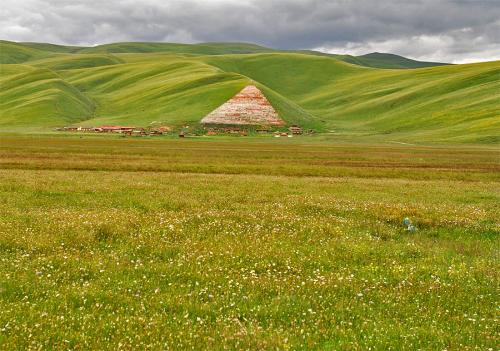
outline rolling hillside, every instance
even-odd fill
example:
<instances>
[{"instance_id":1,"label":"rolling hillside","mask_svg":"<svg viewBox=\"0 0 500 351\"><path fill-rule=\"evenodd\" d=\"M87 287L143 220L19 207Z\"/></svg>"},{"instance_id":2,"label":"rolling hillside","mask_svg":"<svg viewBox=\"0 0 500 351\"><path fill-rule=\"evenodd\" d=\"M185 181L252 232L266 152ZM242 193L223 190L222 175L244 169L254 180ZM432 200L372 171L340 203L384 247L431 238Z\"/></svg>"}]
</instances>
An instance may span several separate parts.
<instances>
[{"instance_id":1,"label":"rolling hillside","mask_svg":"<svg viewBox=\"0 0 500 351\"><path fill-rule=\"evenodd\" d=\"M497 143L500 132L500 62L442 66L432 63L421 63L394 55L375 54L358 57L348 56L321 55L311 52L281 52L251 44L219 43L196 44L122 43L85 48L32 43L21 44L1 41L0 49L0 132L48 132L55 127L72 124L79 125L121 124L145 126L153 122L176 126L197 122L248 84L255 84L260 88L285 121L327 133L333 138L418 142L468 142Z\"/></svg>"},{"instance_id":2,"label":"rolling hillside","mask_svg":"<svg viewBox=\"0 0 500 351\"><path fill-rule=\"evenodd\" d=\"M51 56L49 55L53 54L49 51L43 50L36 49L38 48L6 41L0 41L0 64L11 64L22 63L32 59Z\"/></svg>"},{"instance_id":3,"label":"rolling hillside","mask_svg":"<svg viewBox=\"0 0 500 351\"><path fill-rule=\"evenodd\" d=\"M351 60L344 60L347 62L362 65L369 67L380 68L386 68L390 69L395 68L409 68L407 69L439 66L448 65L444 63L430 62L426 62L418 61L410 59L397 55L385 53L380 53L376 52L352 58Z\"/></svg>"},{"instance_id":4,"label":"rolling hillside","mask_svg":"<svg viewBox=\"0 0 500 351\"><path fill-rule=\"evenodd\" d=\"M48 69L16 64L14 65L6 65L2 67L0 78L0 130L12 131L39 131L46 130L53 126L73 124L86 120L92 115L95 108L95 103L76 88L68 83L55 73Z\"/></svg>"}]
</instances>

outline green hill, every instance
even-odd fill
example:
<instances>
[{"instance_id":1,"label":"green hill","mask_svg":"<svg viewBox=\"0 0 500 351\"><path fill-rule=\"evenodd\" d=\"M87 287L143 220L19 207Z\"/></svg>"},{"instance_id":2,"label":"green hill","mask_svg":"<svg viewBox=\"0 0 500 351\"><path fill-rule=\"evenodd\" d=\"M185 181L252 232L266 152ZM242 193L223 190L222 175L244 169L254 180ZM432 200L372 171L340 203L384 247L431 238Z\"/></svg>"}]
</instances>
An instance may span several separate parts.
<instances>
[{"instance_id":1,"label":"green hill","mask_svg":"<svg viewBox=\"0 0 500 351\"><path fill-rule=\"evenodd\" d=\"M368 70L363 73L342 79L335 83L324 87L320 93L309 95L299 102L315 115L323 115L331 127L339 132L345 131L358 133L396 135L403 140L422 141L440 141L447 140L475 142L487 142L497 140L500 133L500 62L436 67L413 70Z\"/></svg>"},{"instance_id":2,"label":"green hill","mask_svg":"<svg viewBox=\"0 0 500 351\"><path fill-rule=\"evenodd\" d=\"M349 62L362 65L369 67L380 68L418 68L438 66L448 65L444 63L430 62L425 62L413 60L408 58L397 55L385 53L380 53L377 52L355 57L352 57L352 61L345 60Z\"/></svg>"},{"instance_id":3,"label":"green hill","mask_svg":"<svg viewBox=\"0 0 500 351\"><path fill-rule=\"evenodd\" d=\"M344 134L398 134L405 139L434 141L445 140L485 142L494 140L500 129L500 62L434 67L415 70L386 70L362 68L326 57L282 54L267 54L263 55L230 56L202 58L207 62L226 71L239 73L257 81L288 97L322 121L325 128Z\"/></svg>"},{"instance_id":4,"label":"green hill","mask_svg":"<svg viewBox=\"0 0 500 351\"><path fill-rule=\"evenodd\" d=\"M72 55L57 55L37 60L30 61L30 65L34 66L47 68L56 71L96 67L102 66L120 64L125 62L113 55L105 54L74 54Z\"/></svg>"},{"instance_id":5,"label":"green hill","mask_svg":"<svg viewBox=\"0 0 500 351\"><path fill-rule=\"evenodd\" d=\"M54 53L75 53L83 49L82 47L74 46L68 46L45 43L24 42L22 43L17 43L23 46L36 49L42 51Z\"/></svg>"},{"instance_id":6,"label":"green hill","mask_svg":"<svg viewBox=\"0 0 500 351\"><path fill-rule=\"evenodd\" d=\"M50 53L23 45L6 41L0 41L0 64L13 64L22 63L32 59L49 56Z\"/></svg>"},{"instance_id":7,"label":"green hill","mask_svg":"<svg viewBox=\"0 0 500 351\"><path fill-rule=\"evenodd\" d=\"M46 43L19 43L4 41L0 41L0 52L4 53L3 63L23 63L16 59L17 51L28 53L28 60L30 53L39 52L32 57L43 56L49 56L56 53L75 54L100 54L127 53L131 54L146 53L152 54L165 53L184 55L188 56L209 55L272 53L294 53L318 56L326 56L350 63L362 66L380 68L417 68L444 65L446 63L424 62L412 60L401 56L390 54L373 53L361 56L329 54L311 50L277 50L249 43L209 43L191 44L136 42L128 42L105 44L92 47L65 46Z\"/></svg>"},{"instance_id":8,"label":"green hill","mask_svg":"<svg viewBox=\"0 0 500 351\"><path fill-rule=\"evenodd\" d=\"M76 88L64 80L51 70L18 64L14 65L3 65L1 69L0 82L0 131L38 131L45 130L51 127L72 124L85 120L92 116L96 104Z\"/></svg>"},{"instance_id":9,"label":"green hill","mask_svg":"<svg viewBox=\"0 0 500 351\"><path fill-rule=\"evenodd\" d=\"M417 61L401 56L393 54L376 52L359 56L332 54L309 50L300 50L294 52L317 56L325 56L337 59L349 63L361 66L376 68L397 69L408 69L428 67L449 65L448 63L430 62Z\"/></svg>"},{"instance_id":10,"label":"green hill","mask_svg":"<svg viewBox=\"0 0 500 351\"><path fill-rule=\"evenodd\" d=\"M322 55L312 52L281 52L251 44L223 43L195 44L121 43L85 48L32 43L23 44L1 41L0 56L3 63L0 67L0 131L17 132L46 132L55 127L73 124L87 125L118 124L145 126L154 122L177 126L198 121L249 83L258 85L288 124L299 124L344 140L377 140L411 142L497 142L500 134L500 62L442 66L410 60L396 55L372 54L359 57ZM414 68L429 64L433 67Z\"/></svg>"},{"instance_id":11,"label":"green hill","mask_svg":"<svg viewBox=\"0 0 500 351\"><path fill-rule=\"evenodd\" d=\"M93 47L85 48L79 50L80 53L167 53L185 54L200 55L240 54L249 53L273 52L275 50L263 47L258 45L245 43L212 43L190 44L160 43L149 43L131 42L129 43L117 43L101 45Z\"/></svg>"}]
</instances>

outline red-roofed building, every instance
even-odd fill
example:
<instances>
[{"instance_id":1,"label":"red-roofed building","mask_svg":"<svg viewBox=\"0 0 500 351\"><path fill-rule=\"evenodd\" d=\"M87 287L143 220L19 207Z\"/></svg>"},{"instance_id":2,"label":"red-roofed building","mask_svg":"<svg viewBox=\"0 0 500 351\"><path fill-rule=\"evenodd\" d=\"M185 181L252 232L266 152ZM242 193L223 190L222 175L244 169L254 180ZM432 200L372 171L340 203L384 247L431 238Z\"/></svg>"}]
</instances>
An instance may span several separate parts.
<instances>
[{"instance_id":1,"label":"red-roofed building","mask_svg":"<svg viewBox=\"0 0 500 351\"><path fill-rule=\"evenodd\" d=\"M116 133L123 133L127 132L131 133L135 128L136 127L122 126L100 126L93 129L97 132L104 132L111 133L109 132Z\"/></svg>"}]
</instances>

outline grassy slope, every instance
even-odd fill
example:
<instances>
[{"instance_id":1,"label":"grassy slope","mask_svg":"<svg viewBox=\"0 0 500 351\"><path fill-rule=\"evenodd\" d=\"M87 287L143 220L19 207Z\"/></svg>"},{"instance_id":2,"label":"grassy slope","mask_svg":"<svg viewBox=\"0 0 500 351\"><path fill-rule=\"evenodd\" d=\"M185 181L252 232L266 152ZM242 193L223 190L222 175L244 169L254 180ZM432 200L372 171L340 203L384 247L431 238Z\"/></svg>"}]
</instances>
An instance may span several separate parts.
<instances>
[{"instance_id":1,"label":"grassy slope","mask_svg":"<svg viewBox=\"0 0 500 351\"><path fill-rule=\"evenodd\" d=\"M382 68L419 68L435 66L448 65L444 63L415 61L398 55L383 53L372 53L360 56L328 54L311 50L291 50L287 51L277 50L253 44L245 43L210 43L192 44L158 43L124 42L122 43L106 44L88 48L66 47L57 46L51 47L47 47L51 44L41 44L41 48L46 47L48 50L60 52L99 53L170 53L196 55L216 55L239 54L274 53L295 53L319 56L325 56L337 59L345 62L367 67Z\"/></svg>"},{"instance_id":2,"label":"grassy slope","mask_svg":"<svg viewBox=\"0 0 500 351\"><path fill-rule=\"evenodd\" d=\"M248 83L243 77L218 70L213 67L199 63L179 60L175 58L158 63L133 63L111 66L104 66L91 69L62 72L66 80L98 102L97 119L87 121L86 124L116 123L121 124L147 125L153 121L178 125L189 122L198 122L201 117L225 101Z\"/></svg>"},{"instance_id":3,"label":"grassy slope","mask_svg":"<svg viewBox=\"0 0 500 351\"><path fill-rule=\"evenodd\" d=\"M301 102L305 108L317 115L322 115L335 128L351 131L364 131L368 133L400 133L403 139L435 141L446 139L460 141L492 141L499 135L500 129L498 114L500 107L500 62L428 68L415 71L401 70L368 70L358 75L349 76L325 87L320 91L305 97Z\"/></svg>"},{"instance_id":4,"label":"grassy slope","mask_svg":"<svg viewBox=\"0 0 500 351\"><path fill-rule=\"evenodd\" d=\"M52 71L42 68L37 68L25 65L5 65L1 67L0 84L0 127L2 131L14 131L18 130L29 131L38 131L51 127L72 124L88 118L94 112L94 102L84 95L73 86L67 83Z\"/></svg>"},{"instance_id":5,"label":"grassy slope","mask_svg":"<svg viewBox=\"0 0 500 351\"><path fill-rule=\"evenodd\" d=\"M408 58L397 55L385 53L376 53L372 53L360 56L354 57L352 63L363 65L368 67L381 68L422 68L427 67L448 65L444 63L430 62L425 62L413 60Z\"/></svg>"},{"instance_id":6,"label":"grassy slope","mask_svg":"<svg viewBox=\"0 0 500 351\"><path fill-rule=\"evenodd\" d=\"M78 51L81 53L159 53L157 52L182 54L201 55L235 54L248 53L274 52L275 50L253 44L241 43L213 43L191 44L159 43L123 42L125 43L117 43L101 45L94 47L84 48Z\"/></svg>"},{"instance_id":7,"label":"grassy slope","mask_svg":"<svg viewBox=\"0 0 500 351\"><path fill-rule=\"evenodd\" d=\"M55 44L45 43L27 42L18 43L18 44L27 47L32 48L43 51L55 53L75 53L83 49L83 47L73 46L57 45Z\"/></svg>"},{"instance_id":8,"label":"grassy slope","mask_svg":"<svg viewBox=\"0 0 500 351\"><path fill-rule=\"evenodd\" d=\"M428 62L418 61L397 55L386 53L380 53L376 52L360 56L345 55L337 54L331 54L310 50L299 50L295 53L309 54L308 55L322 56L334 58L345 62L361 66L376 68L393 69L408 69L428 67L448 65L448 63Z\"/></svg>"},{"instance_id":9,"label":"grassy slope","mask_svg":"<svg viewBox=\"0 0 500 351\"><path fill-rule=\"evenodd\" d=\"M154 121L169 124L179 125L196 122L225 101L250 82L246 77L232 73L228 73L199 61L192 60L182 55L155 53L145 55L136 53L115 55L109 54L81 54L63 55L58 52L42 59L30 61L33 66L49 69L94 102L98 109L88 111L83 125L113 124L146 125ZM265 86L261 86L280 114L286 116L290 123L299 123L312 128L320 128L311 115L289 100ZM32 124L35 130L49 127L60 126L62 121L58 118L52 120ZM21 111L27 121L41 111L34 109L30 111ZM11 123L11 111L5 111L2 117L6 125ZM67 104L68 109L64 112L70 115L75 108ZM24 128L25 123L17 123L13 128L20 127ZM211 47L223 47L223 44L211 44ZM42 114L51 115L45 108ZM78 117L74 122L83 119Z\"/></svg>"},{"instance_id":10,"label":"grassy slope","mask_svg":"<svg viewBox=\"0 0 500 351\"><path fill-rule=\"evenodd\" d=\"M292 100L324 122L327 127L346 134L378 134L398 133L402 139L435 141L446 140L485 142L495 141L500 131L500 121L497 114L500 109L500 62L426 68L417 70L385 70L362 68L324 57L283 54L208 57L202 59L227 71L243 74L271 88Z\"/></svg>"},{"instance_id":11,"label":"grassy slope","mask_svg":"<svg viewBox=\"0 0 500 351\"><path fill-rule=\"evenodd\" d=\"M267 53L294 53L334 58L345 62L367 67L384 68L418 68L443 65L447 63L426 62L416 61L397 55L382 53L373 53L361 56L329 54L311 50L278 50L248 43L219 43L215 42L209 43L189 44L143 42L126 42L107 44L90 47L67 46L44 43L36 43L28 42L20 43L5 41L0 41L0 51L4 55L2 63L21 63L16 56L24 52L29 60L31 49L36 50L42 57L55 53L78 54L140 53L144 54L167 53L190 56L207 55L244 54Z\"/></svg>"},{"instance_id":12,"label":"grassy slope","mask_svg":"<svg viewBox=\"0 0 500 351\"><path fill-rule=\"evenodd\" d=\"M50 54L49 52L11 42L5 41L0 41L0 64L11 64L22 63L27 61L31 59L41 58L49 56Z\"/></svg>"},{"instance_id":13,"label":"grassy slope","mask_svg":"<svg viewBox=\"0 0 500 351\"><path fill-rule=\"evenodd\" d=\"M106 54L74 54L72 55L56 54L46 58L30 61L29 64L34 66L47 68L54 71L58 71L74 69L88 68L125 63L114 55Z\"/></svg>"},{"instance_id":14,"label":"grassy slope","mask_svg":"<svg viewBox=\"0 0 500 351\"><path fill-rule=\"evenodd\" d=\"M2 79L11 82L0 86L4 107L0 116L0 124L13 130L29 124L33 131L83 120L86 125L109 123L145 125L155 121L177 125L196 122L251 81L260 86L281 115L290 123L297 123L320 130L333 130L342 136L415 141L495 142L499 132L499 62L426 68L414 70L381 70L349 64L328 56L282 53L269 53L247 54L252 51L269 50L255 45L239 44L201 44L197 45L124 43L105 45L93 48L80 48L38 44L24 45L2 42L2 55L12 61L26 62L39 69L28 70L29 66L21 66L27 73L14 98L9 90L22 81L17 81L10 65L2 65ZM246 52L246 55L220 55L224 50L230 52ZM28 102L18 109L14 106L18 101ZM51 98L40 98L42 88ZM51 80L43 75L51 75Z\"/></svg>"},{"instance_id":15,"label":"grassy slope","mask_svg":"<svg viewBox=\"0 0 500 351\"><path fill-rule=\"evenodd\" d=\"M106 44L87 48L63 47L55 47L54 50L61 51L70 52L75 50L81 53L171 53L195 55L216 55L239 54L272 53L295 53L319 56L328 56L345 62L367 67L382 68L419 68L435 66L448 65L444 63L415 61L398 55L383 53L372 53L360 56L328 54L310 50L288 50L290 51L277 50L253 44L245 43L211 43L191 44L157 43L125 42L121 43Z\"/></svg>"}]
</instances>

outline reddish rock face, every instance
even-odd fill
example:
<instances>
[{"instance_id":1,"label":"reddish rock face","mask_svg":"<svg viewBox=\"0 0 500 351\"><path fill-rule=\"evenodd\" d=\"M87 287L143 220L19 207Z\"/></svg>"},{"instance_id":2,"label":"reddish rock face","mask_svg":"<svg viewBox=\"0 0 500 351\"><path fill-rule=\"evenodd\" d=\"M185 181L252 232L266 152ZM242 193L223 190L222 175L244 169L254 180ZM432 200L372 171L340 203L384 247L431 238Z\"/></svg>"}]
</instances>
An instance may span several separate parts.
<instances>
[{"instance_id":1,"label":"reddish rock face","mask_svg":"<svg viewBox=\"0 0 500 351\"><path fill-rule=\"evenodd\" d=\"M260 90L253 85L249 85L242 90L232 98L202 119L200 123L209 124L223 124L246 125L284 125L285 123L279 116L275 110Z\"/></svg>"}]
</instances>

